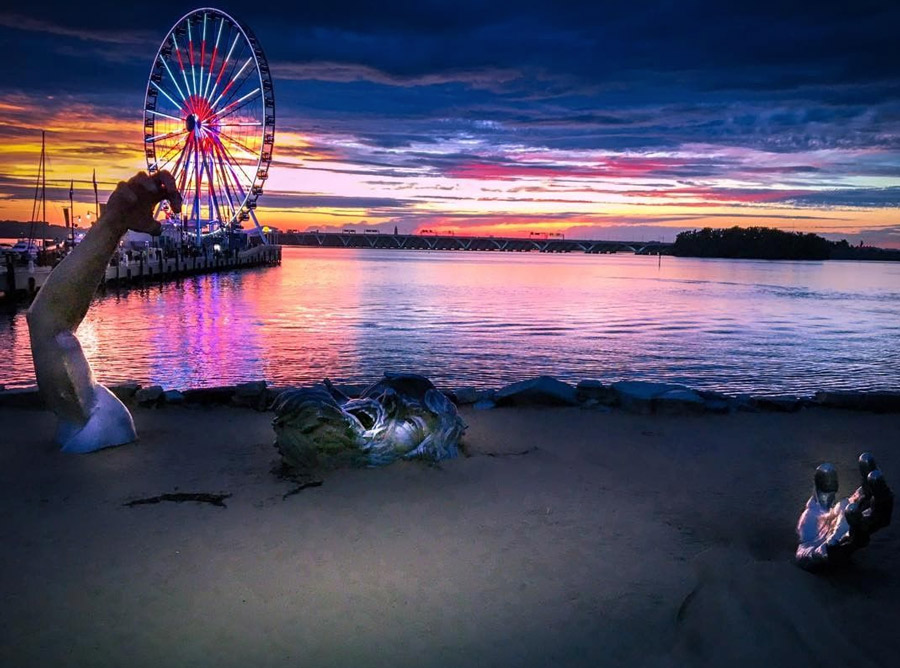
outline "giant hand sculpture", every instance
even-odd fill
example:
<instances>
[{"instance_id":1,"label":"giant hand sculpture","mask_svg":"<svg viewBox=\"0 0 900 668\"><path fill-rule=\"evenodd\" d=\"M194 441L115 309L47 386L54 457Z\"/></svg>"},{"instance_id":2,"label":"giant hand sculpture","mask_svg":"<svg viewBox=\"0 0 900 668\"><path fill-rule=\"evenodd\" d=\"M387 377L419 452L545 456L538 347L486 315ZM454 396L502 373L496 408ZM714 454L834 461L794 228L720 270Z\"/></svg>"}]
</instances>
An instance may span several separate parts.
<instances>
[{"instance_id":1,"label":"giant hand sculpture","mask_svg":"<svg viewBox=\"0 0 900 668\"><path fill-rule=\"evenodd\" d=\"M863 453L858 459L862 485L848 498L837 500L838 480L837 472L831 464L825 463L817 467L814 478L814 492L808 501L798 523L797 529L799 544L795 556L797 564L809 570L846 563L852 553L868 544L870 535L890 523L894 497L871 453Z\"/></svg>"},{"instance_id":2,"label":"giant hand sculpture","mask_svg":"<svg viewBox=\"0 0 900 668\"><path fill-rule=\"evenodd\" d=\"M39 389L48 406L58 417L56 440L65 452L88 452L133 441L137 436L130 412L107 388L95 381L90 367L75 333L85 315L110 259L123 235L128 229L157 235L161 230L161 224L153 218L154 205L167 199L175 212L181 211L181 198L172 175L164 171L151 176L140 172L127 182L120 182L110 197L105 212L77 245L50 274L27 313L32 352Z\"/></svg>"},{"instance_id":3,"label":"giant hand sculpture","mask_svg":"<svg viewBox=\"0 0 900 668\"><path fill-rule=\"evenodd\" d=\"M342 394L327 380L321 385L306 389L288 390L279 394L274 406L276 416L273 422L276 438L275 444L289 470L303 473L323 464L380 465L399 459L425 459L434 461L458 455L458 442L466 426L452 402L425 377L412 374L385 374L385 378L366 389L359 399L350 399Z\"/></svg>"}]
</instances>

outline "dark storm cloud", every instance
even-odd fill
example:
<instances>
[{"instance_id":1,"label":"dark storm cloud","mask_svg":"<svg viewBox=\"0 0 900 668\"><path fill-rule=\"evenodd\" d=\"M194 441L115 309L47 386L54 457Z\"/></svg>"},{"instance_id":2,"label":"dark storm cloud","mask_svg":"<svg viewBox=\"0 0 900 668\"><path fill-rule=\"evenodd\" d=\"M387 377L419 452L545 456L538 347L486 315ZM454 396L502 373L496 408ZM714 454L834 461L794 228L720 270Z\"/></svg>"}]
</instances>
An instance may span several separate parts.
<instances>
[{"instance_id":1,"label":"dark storm cloud","mask_svg":"<svg viewBox=\"0 0 900 668\"><path fill-rule=\"evenodd\" d=\"M890 25L896 25L900 10L894 2L843 5L758 3L737 9L733 3L691 2L642 4L639 11L630 3L560 6L550 3L527 2L501 7L469 2L455 4L426 2L373 16L370 8L343 5L352 16L340 18L335 11L296 9L299 27L282 27L269 54L278 69L301 75L310 98L333 99L338 110L355 109L315 82L358 81L382 86L369 89L362 117L382 116L407 119L442 116L493 121L500 127L470 127L472 134L563 148L591 147L613 149L677 146L684 142L707 142L755 147L780 152L861 146L896 147L898 83ZM412 88L411 92L398 94L399 87Z\"/></svg>"},{"instance_id":2,"label":"dark storm cloud","mask_svg":"<svg viewBox=\"0 0 900 668\"><path fill-rule=\"evenodd\" d=\"M47 180L45 189L49 209L51 201L68 201L70 187L74 184L73 198L75 202L94 204L94 198L90 180L51 178ZM6 197L32 200L35 194L35 184L33 179L23 179L0 175L0 191ZM98 184L102 189L114 187L117 183L98 180Z\"/></svg>"},{"instance_id":3,"label":"dark storm cloud","mask_svg":"<svg viewBox=\"0 0 900 668\"><path fill-rule=\"evenodd\" d=\"M267 53L275 80L279 132L344 133L356 139L353 145L284 148L281 158L339 160L348 164L304 167L344 173L402 177L412 172L450 176L470 174L498 178L539 173L540 164L523 169L483 147L512 146L567 150L666 151L692 144L745 148L784 154L829 150L900 151L900 74L897 67L896 27L900 24L900 4L892 0L843 2L727 1L717 0L570 2L523 0L513 3L472 0L395 0L386 5L358 0L278 5L227 1L219 6L252 27ZM149 66L165 33L194 5L163 0L147 4L102 0L86 5L58 0L23 4L13 13L0 13L0 35L16 65L0 70L0 93L54 94L55 99L81 99L138 122ZM746 176L755 169L721 157L654 165L646 174L675 179L714 178L740 166ZM814 178L828 172L816 164L757 166L755 174ZM891 162L874 163L865 159L845 164L846 173L897 176L896 154ZM896 199L854 192L845 198L849 206L892 206ZM482 150L459 148L462 140L479 140ZM572 168L547 163L545 175ZM796 205L814 205L814 200L795 199ZM426 143L441 150L423 152Z\"/></svg>"},{"instance_id":4,"label":"dark storm cloud","mask_svg":"<svg viewBox=\"0 0 900 668\"><path fill-rule=\"evenodd\" d=\"M427 1L396 0L387 5L354 1L299 3L267 7L254 3L225 2L221 7L253 26L274 66L319 74L332 81L337 67L358 76L367 72L372 79L390 82L417 80L438 81L452 73L491 72L530 77L551 89L562 83L569 92L577 87L609 91L624 83L661 82L675 72L688 89L710 93L738 91L754 94L813 86L897 81L894 27L900 23L900 5L892 1L841 3L760 1L743 3L713 1L651 2L556 3L548 0L490 4L479 0ZM17 15L6 14L2 24L8 31L26 31L110 42L157 43L176 19L191 8L182 2L154 2L150 11L146 4L98 1L86 12L82 3L38 2L18 8ZM668 84L674 93L684 86ZM630 91L639 98L648 92Z\"/></svg>"},{"instance_id":5,"label":"dark storm cloud","mask_svg":"<svg viewBox=\"0 0 900 668\"><path fill-rule=\"evenodd\" d=\"M297 209L318 208L341 209L395 209L410 206L412 202L400 199L381 197L361 197L321 195L307 195L287 193L280 193L270 191L266 193L266 206L282 209Z\"/></svg>"},{"instance_id":6,"label":"dark storm cloud","mask_svg":"<svg viewBox=\"0 0 900 668\"><path fill-rule=\"evenodd\" d=\"M519 78L519 74L512 70L487 69L463 71L450 71L412 75L395 75L364 65L349 63L317 62L303 63L288 63L274 62L271 68L274 77L289 80L313 80L346 83L363 81L401 87L420 86L430 86L451 83L462 83L476 88L499 89L503 84Z\"/></svg>"},{"instance_id":7,"label":"dark storm cloud","mask_svg":"<svg viewBox=\"0 0 900 668\"><path fill-rule=\"evenodd\" d=\"M817 207L856 207L867 208L900 207L900 186L895 187L875 188L837 189L801 195L784 199L785 202L796 206Z\"/></svg>"},{"instance_id":8,"label":"dark storm cloud","mask_svg":"<svg viewBox=\"0 0 900 668\"><path fill-rule=\"evenodd\" d=\"M71 27L41 18L34 18L23 14L5 13L0 13L0 27L26 32L41 33L66 37L73 37L81 41L133 45L152 45L158 43L158 37L148 30L116 29L97 29L89 26L79 27Z\"/></svg>"}]
</instances>

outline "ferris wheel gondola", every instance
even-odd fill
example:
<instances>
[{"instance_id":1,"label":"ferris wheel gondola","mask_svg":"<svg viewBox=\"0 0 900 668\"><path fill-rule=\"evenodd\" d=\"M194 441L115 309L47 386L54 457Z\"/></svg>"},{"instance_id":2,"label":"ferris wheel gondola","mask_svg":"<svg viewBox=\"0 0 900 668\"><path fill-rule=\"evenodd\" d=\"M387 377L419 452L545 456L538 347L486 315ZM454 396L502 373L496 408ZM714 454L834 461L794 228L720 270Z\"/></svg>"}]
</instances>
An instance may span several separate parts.
<instances>
[{"instance_id":1,"label":"ferris wheel gondola","mask_svg":"<svg viewBox=\"0 0 900 668\"><path fill-rule=\"evenodd\" d=\"M148 170L151 174L164 169L172 172L183 198L182 214L177 216L161 208L156 215L178 225L199 244L206 235L219 234L241 228L243 221L252 220L261 239L267 242L255 210L269 171L274 143L275 115L273 86L267 61L259 42L246 26L219 9L203 8L188 13L175 24L161 44L152 66L146 92L144 110L144 144Z\"/></svg>"}]
</instances>

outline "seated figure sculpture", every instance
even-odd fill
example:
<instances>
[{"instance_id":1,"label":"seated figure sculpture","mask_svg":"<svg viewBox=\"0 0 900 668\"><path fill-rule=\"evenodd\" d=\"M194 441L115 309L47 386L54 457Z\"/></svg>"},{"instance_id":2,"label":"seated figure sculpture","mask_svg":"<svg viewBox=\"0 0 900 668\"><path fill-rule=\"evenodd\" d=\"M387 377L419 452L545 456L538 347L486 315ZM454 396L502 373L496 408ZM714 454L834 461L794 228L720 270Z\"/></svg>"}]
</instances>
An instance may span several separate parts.
<instances>
[{"instance_id":1,"label":"seated figure sculpture","mask_svg":"<svg viewBox=\"0 0 900 668\"><path fill-rule=\"evenodd\" d=\"M32 352L39 390L48 407L58 416L56 440L64 452L85 453L134 441L137 437L131 413L112 392L96 381L75 333L86 313L107 266L123 235L128 229L158 235L162 226L153 217L154 206L166 199L176 213L181 211L181 198L173 178L168 172L163 171L151 176L140 172L127 182L120 182L108 201L105 211L81 241L50 274L27 313Z\"/></svg>"},{"instance_id":2,"label":"seated figure sculpture","mask_svg":"<svg viewBox=\"0 0 900 668\"><path fill-rule=\"evenodd\" d=\"M837 500L838 478L836 469L828 462L817 467L814 477L814 491L800 517L797 528L799 543L795 556L797 564L808 570L845 564L853 552L868 545L870 535L890 523L894 497L871 453L863 453L858 460L861 479L861 486L847 498Z\"/></svg>"},{"instance_id":3,"label":"seated figure sculpture","mask_svg":"<svg viewBox=\"0 0 900 668\"><path fill-rule=\"evenodd\" d=\"M312 388L286 390L278 396L273 407L276 415L273 424L276 435L276 446L288 471L304 473L323 465L330 466L345 464L375 466L389 463L398 459L423 459L434 461L457 456L459 440L466 426L458 414L455 405L425 377L413 374L385 374L385 378L366 389L358 399L349 399L327 380Z\"/></svg>"}]
</instances>

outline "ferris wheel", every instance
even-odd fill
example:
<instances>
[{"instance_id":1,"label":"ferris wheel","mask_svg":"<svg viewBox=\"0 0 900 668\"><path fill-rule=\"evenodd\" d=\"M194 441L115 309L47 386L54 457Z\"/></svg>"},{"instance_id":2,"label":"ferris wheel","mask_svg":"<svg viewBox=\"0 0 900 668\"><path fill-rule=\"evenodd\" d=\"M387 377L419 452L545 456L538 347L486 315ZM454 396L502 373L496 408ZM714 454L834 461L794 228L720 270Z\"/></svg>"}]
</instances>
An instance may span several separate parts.
<instances>
[{"instance_id":1,"label":"ferris wheel","mask_svg":"<svg viewBox=\"0 0 900 668\"><path fill-rule=\"evenodd\" d=\"M144 146L149 173L168 169L173 175L184 200L180 216L161 206L156 215L173 224L199 245L205 236L240 229L243 222L251 218L264 244L267 240L254 212L272 160L275 119L273 86L267 61L259 43L248 28L224 12L213 8L202 8L190 12L178 21L163 40L152 66L147 86L144 108Z\"/></svg>"}]
</instances>

